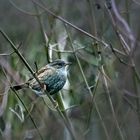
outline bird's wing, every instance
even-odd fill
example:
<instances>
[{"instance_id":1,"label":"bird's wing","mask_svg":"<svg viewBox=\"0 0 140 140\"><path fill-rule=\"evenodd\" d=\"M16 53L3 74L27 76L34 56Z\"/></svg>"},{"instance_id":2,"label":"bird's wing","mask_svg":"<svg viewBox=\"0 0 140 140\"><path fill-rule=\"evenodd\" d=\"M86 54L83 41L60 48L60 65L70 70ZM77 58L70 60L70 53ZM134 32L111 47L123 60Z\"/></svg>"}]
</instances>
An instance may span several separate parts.
<instances>
[{"instance_id":1,"label":"bird's wing","mask_svg":"<svg viewBox=\"0 0 140 140\"><path fill-rule=\"evenodd\" d=\"M41 72L42 73L46 70L50 68L46 65L46 66L43 67L39 70L37 72L38 76Z\"/></svg>"},{"instance_id":2,"label":"bird's wing","mask_svg":"<svg viewBox=\"0 0 140 140\"><path fill-rule=\"evenodd\" d=\"M45 70L49 69L47 65L45 66L40 69L35 73L37 76L44 72ZM30 77L27 82L28 83L30 83L34 78L35 77Z\"/></svg>"},{"instance_id":3,"label":"bird's wing","mask_svg":"<svg viewBox=\"0 0 140 140\"><path fill-rule=\"evenodd\" d=\"M50 67L46 67L46 69L40 69L38 73L37 72L37 76L39 79L40 80L45 77L52 75L56 70L54 68Z\"/></svg>"},{"instance_id":4,"label":"bird's wing","mask_svg":"<svg viewBox=\"0 0 140 140\"><path fill-rule=\"evenodd\" d=\"M55 69L51 67L46 66L42 68L37 72L37 76L40 82L43 83L44 83L44 79L48 78L46 77L52 75L55 71ZM28 83L30 87L32 87L38 85L38 83L34 77L33 79L29 80Z\"/></svg>"}]
</instances>

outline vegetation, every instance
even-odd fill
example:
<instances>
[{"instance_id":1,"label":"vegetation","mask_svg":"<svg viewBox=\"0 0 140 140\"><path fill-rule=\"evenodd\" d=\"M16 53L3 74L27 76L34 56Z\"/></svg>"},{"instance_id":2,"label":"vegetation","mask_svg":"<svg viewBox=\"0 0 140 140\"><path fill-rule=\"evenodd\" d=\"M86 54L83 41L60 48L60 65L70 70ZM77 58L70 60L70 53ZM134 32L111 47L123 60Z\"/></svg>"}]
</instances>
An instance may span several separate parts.
<instances>
[{"instance_id":1,"label":"vegetation","mask_svg":"<svg viewBox=\"0 0 140 140\"><path fill-rule=\"evenodd\" d=\"M83 0L39 0L41 1L34 0L30 1L26 0L11 0L9 1L1 0L0 9L0 74L1 83L0 86L0 139L7 140L21 139L32 140L112 140L140 140L140 88L139 47L140 44L139 39L140 30L139 21L140 4L138 0L105 0L101 1ZM72 62L72 64L69 68L68 80L65 86L61 92L53 96L48 95L42 88L45 96L39 97L33 93L30 89L26 89L16 92L11 86L22 83L26 81L31 77L38 79L34 73L37 69L56 59L61 59Z\"/></svg>"}]
</instances>

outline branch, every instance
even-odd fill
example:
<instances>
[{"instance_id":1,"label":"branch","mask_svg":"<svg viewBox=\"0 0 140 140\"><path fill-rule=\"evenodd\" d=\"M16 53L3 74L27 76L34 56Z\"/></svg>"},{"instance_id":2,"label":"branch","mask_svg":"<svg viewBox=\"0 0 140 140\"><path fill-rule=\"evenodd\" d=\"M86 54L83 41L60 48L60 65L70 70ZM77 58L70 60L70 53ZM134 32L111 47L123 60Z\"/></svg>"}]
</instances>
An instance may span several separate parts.
<instances>
[{"instance_id":1,"label":"branch","mask_svg":"<svg viewBox=\"0 0 140 140\"><path fill-rule=\"evenodd\" d=\"M101 40L98 38L94 36L80 28L69 22L60 16L58 16L50 10L41 4L33 0L33 2L41 8L43 9L48 13L61 21L67 25L68 25L73 28L87 36L97 41L98 42L99 42L105 46L108 47L108 44L106 43L102 40Z\"/></svg>"}]
</instances>

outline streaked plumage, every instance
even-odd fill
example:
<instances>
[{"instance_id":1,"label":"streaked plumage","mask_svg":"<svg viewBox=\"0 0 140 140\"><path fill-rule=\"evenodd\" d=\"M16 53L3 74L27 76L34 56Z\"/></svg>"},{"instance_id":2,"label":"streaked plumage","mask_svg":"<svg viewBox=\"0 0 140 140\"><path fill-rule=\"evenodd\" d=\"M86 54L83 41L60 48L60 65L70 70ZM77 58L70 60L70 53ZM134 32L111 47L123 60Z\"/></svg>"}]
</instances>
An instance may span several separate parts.
<instances>
[{"instance_id":1,"label":"streaked plumage","mask_svg":"<svg viewBox=\"0 0 140 140\"><path fill-rule=\"evenodd\" d=\"M65 84L67 78L67 74L66 65L67 65L71 64L62 60L57 60L50 63L43 67L36 73L39 80L42 85L42 88L44 88L44 84L46 89L49 93L50 93L50 95L57 93L58 91L62 89ZM30 78L32 79L29 79L26 83L19 85L14 86L13 88L16 90L18 90L24 88L31 88L34 92L35 90L35 93L39 95L43 94L41 92L41 88L39 84L38 83L35 78Z\"/></svg>"}]
</instances>

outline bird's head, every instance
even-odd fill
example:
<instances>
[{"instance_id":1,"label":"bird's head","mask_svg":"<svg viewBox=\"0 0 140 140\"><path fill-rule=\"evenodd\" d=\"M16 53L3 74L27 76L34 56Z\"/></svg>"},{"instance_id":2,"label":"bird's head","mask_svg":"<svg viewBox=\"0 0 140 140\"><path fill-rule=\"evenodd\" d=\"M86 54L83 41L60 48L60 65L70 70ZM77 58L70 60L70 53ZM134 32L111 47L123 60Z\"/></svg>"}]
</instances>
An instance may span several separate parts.
<instances>
[{"instance_id":1,"label":"bird's head","mask_svg":"<svg viewBox=\"0 0 140 140\"><path fill-rule=\"evenodd\" d=\"M49 62L49 66L53 67L57 69L65 68L67 66L72 64L69 62L63 61L65 60L58 59L54 61L50 63Z\"/></svg>"}]
</instances>

